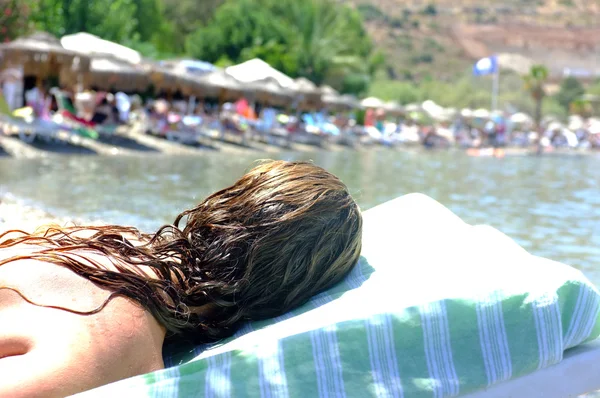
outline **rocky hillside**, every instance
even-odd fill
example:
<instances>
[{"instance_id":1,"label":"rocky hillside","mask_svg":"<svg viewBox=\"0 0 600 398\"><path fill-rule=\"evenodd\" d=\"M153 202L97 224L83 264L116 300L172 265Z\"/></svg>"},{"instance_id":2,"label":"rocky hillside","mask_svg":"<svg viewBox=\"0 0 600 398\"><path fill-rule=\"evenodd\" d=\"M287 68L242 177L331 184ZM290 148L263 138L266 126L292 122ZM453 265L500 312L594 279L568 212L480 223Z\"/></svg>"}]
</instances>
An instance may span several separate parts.
<instances>
[{"instance_id":1,"label":"rocky hillside","mask_svg":"<svg viewBox=\"0 0 600 398\"><path fill-rule=\"evenodd\" d=\"M368 29L379 47L386 53L388 62L387 76L394 79L420 80L428 77L449 80L469 69L475 59L492 54L500 54L501 66L521 72L526 71L532 63L542 63L549 67L554 78L558 79L568 73L589 81L600 76L600 0L339 0L357 8L367 22Z\"/></svg>"}]
</instances>

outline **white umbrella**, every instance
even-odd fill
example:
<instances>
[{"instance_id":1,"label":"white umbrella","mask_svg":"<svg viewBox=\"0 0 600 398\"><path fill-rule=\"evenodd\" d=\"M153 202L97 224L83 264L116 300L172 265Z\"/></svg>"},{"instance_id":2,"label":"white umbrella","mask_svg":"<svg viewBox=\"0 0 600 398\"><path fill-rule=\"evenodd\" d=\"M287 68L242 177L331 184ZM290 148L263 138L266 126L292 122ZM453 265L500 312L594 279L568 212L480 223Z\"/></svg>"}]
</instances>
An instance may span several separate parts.
<instances>
[{"instance_id":1,"label":"white umbrella","mask_svg":"<svg viewBox=\"0 0 600 398\"><path fill-rule=\"evenodd\" d=\"M141 62L142 58L140 53L127 47L107 40L101 39L100 37L84 32L63 36L60 40L61 45L66 49L88 55L109 55L120 60L134 64L137 64Z\"/></svg>"},{"instance_id":2,"label":"white umbrella","mask_svg":"<svg viewBox=\"0 0 600 398\"><path fill-rule=\"evenodd\" d=\"M490 115L491 115L489 110L482 108L478 109L473 112L473 117L482 119L486 119L490 117Z\"/></svg>"},{"instance_id":3,"label":"white umbrella","mask_svg":"<svg viewBox=\"0 0 600 398\"><path fill-rule=\"evenodd\" d=\"M584 121L582 117L578 115L573 115L569 117L568 129L572 130L576 130L580 129L584 127Z\"/></svg>"},{"instance_id":4,"label":"white umbrella","mask_svg":"<svg viewBox=\"0 0 600 398\"><path fill-rule=\"evenodd\" d=\"M559 122L556 121L552 122L548 125L547 130L550 131L562 130L564 126Z\"/></svg>"},{"instance_id":5,"label":"white umbrella","mask_svg":"<svg viewBox=\"0 0 600 398\"><path fill-rule=\"evenodd\" d=\"M383 108L385 104L383 101L377 98L373 97L370 97L363 99L360 103L361 106L365 108Z\"/></svg>"},{"instance_id":6,"label":"white umbrella","mask_svg":"<svg viewBox=\"0 0 600 398\"><path fill-rule=\"evenodd\" d=\"M473 117L473 111L471 109L465 108L460 111L460 114L462 117L469 118Z\"/></svg>"},{"instance_id":7,"label":"white umbrella","mask_svg":"<svg viewBox=\"0 0 600 398\"><path fill-rule=\"evenodd\" d=\"M273 78L267 78L260 81L255 81L251 83L244 85L244 90L253 92L257 94L257 99L262 100L260 101L274 102L278 104L285 104L291 102L293 97L293 92L283 87Z\"/></svg>"},{"instance_id":8,"label":"white umbrella","mask_svg":"<svg viewBox=\"0 0 600 398\"><path fill-rule=\"evenodd\" d=\"M268 63L257 58L232 66L225 69L225 72L237 80L243 83L249 83L258 81L262 81L269 78L276 80L278 84L284 88L293 89L295 83L293 79L269 65Z\"/></svg>"},{"instance_id":9,"label":"white umbrella","mask_svg":"<svg viewBox=\"0 0 600 398\"><path fill-rule=\"evenodd\" d=\"M338 96L339 94L339 92L330 86L326 85L324 85L320 87L320 91L323 96Z\"/></svg>"},{"instance_id":10,"label":"white umbrella","mask_svg":"<svg viewBox=\"0 0 600 398\"><path fill-rule=\"evenodd\" d=\"M223 89L227 90L238 91L242 90L242 86L239 81L234 78L222 70L216 70L216 71L205 74L197 78L196 81L200 86L210 89Z\"/></svg>"},{"instance_id":11,"label":"white umbrella","mask_svg":"<svg viewBox=\"0 0 600 398\"><path fill-rule=\"evenodd\" d=\"M419 112L422 110L422 106L418 104L409 104L405 106L405 111L408 112Z\"/></svg>"},{"instance_id":12,"label":"white umbrella","mask_svg":"<svg viewBox=\"0 0 600 398\"><path fill-rule=\"evenodd\" d=\"M392 114L398 115L404 113L404 109L398 102L394 101L390 101L386 103L385 103L383 109L384 107L384 110Z\"/></svg>"},{"instance_id":13,"label":"white umbrella","mask_svg":"<svg viewBox=\"0 0 600 398\"><path fill-rule=\"evenodd\" d=\"M524 113L520 112L519 112L510 116L510 121L513 123L517 124L521 124L532 123L533 119L528 115Z\"/></svg>"},{"instance_id":14,"label":"white umbrella","mask_svg":"<svg viewBox=\"0 0 600 398\"><path fill-rule=\"evenodd\" d=\"M302 77L295 80L294 83L293 90L300 94L307 95L320 95L319 89L314 83L309 80Z\"/></svg>"},{"instance_id":15,"label":"white umbrella","mask_svg":"<svg viewBox=\"0 0 600 398\"><path fill-rule=\"evenodd\" d=\"M437 120L441 120L443 119L445 115L444 108L437 104L433 101L431 100L427 100L421 105L422 109L433 118Z\"/></svg>"}]
</instances>

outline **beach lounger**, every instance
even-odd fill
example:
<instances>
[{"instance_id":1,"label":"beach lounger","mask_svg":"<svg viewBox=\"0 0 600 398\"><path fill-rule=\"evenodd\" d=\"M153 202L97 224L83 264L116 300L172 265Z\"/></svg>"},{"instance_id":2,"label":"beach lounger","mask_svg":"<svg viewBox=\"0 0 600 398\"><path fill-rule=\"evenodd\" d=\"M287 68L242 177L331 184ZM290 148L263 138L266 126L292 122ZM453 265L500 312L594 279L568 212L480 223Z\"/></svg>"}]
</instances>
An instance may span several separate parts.
<instances>
[{"instance_id":1,"label":"beach lounger","mask_svg":"<svg viewBox=\"0 0 600 398\"><path fill-rule=\"evenodd\" d=\"M262 117L254 124L254 129L258 134L259 139L265 143L289 148L291 147L290 136L289 132L281 126L277 119L277 110L269 108L262 111Z\"/></svg>"},{"instance_id":2,"label":"beach lounger","mask_svg":"<svg viewBox=\"0 0 600 398\"><path fill-rule=\"evenodd\" d=\"M600 388L600 343L599 292L580 272L566 265L531 255L502 233L492 227L467 225L442 205L423 195L413 193L364 212L363 250L361 260L343 282L315 297L302 307L276 319L248 324L231 339L216 347L170 346L165 349L166 369L115 383L83 393L79 397L238 397L440 397L463 396L474 398L507 397L560 397L573 396Z\"/></svg>"}]
</instances>

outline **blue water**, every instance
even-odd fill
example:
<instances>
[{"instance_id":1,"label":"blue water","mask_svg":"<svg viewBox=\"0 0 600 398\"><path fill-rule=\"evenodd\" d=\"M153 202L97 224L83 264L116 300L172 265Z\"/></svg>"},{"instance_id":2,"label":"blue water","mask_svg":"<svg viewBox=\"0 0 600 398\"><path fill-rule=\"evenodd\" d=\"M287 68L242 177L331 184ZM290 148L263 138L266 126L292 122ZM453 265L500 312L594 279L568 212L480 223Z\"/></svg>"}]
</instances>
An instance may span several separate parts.
<instances>
[{"instance_id":1,"label":"blue water","mask_svg":"<svg viewBox=\"0 0 600 398\"><path fill-rule=\"evenodd\" d=\"M532 253L568 263L583 270L596 284L600 286L600 155L513 156L502 159L469 157L460 152L393 151L382 149L362 151L298 153L280 153L278 158L313 160L339 176L344 180L364 210L406 193L422 192L441 202L468 222L490 224L512 237ZM9 193L32 204L41 206L55 214L132 225L150 231L165 223L170 223L180 211L195 204L207 195L235 181L256 159L274 155L207 153L200 156L184 157L153 155L134 157L65 156L36 160L0 158L0 193Z\"/></svg>"}]
</instances>

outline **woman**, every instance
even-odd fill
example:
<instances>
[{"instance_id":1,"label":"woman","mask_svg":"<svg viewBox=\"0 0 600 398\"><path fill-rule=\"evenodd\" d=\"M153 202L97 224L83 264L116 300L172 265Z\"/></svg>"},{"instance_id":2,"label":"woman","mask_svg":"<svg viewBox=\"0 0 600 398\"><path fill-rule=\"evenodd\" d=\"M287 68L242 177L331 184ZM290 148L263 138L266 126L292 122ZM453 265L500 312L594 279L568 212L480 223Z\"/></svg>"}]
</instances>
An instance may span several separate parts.
<instances>
[{"instance_id":1,"label":"woman","mask_svg":"<svg viewBox=\"0 0 600 398\"><path fill-rule=\"evenodd\" d=\"M310 297L340 281L357 261L360 253L362 220L359 209L340 180L324 170L309 163L277 161L260 164L233 185L210 196L197 206L180 214L172 225L163 227L150 236L134 229L121 226L49 228L34 235L12 230L0 236L0 397L64 396L122 379L163 368L162 348L165 341L191 340L198 343L214 341L231 335L245 322L278 316L307 301Z\"/></svg>"}]
</instances>

